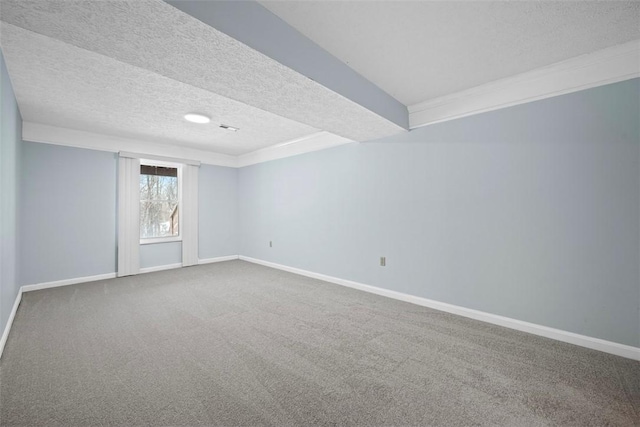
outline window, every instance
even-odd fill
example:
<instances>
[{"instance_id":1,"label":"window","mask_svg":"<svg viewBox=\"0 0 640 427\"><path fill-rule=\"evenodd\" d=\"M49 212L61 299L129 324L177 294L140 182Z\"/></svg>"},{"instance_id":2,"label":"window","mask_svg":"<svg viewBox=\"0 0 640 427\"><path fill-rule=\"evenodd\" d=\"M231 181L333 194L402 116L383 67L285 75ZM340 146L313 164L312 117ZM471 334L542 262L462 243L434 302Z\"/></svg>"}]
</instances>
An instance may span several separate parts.
<instances>
[{"instance_id":1,"label":"window","mask_svg":"<svg viewBox=\"0 0 640 427\"><path fill-rule=\"evenodd\" d=\"M179 167L160 164L141 163L140 168L140 235L141 243L154 243L160 241L179 240L180 232L180 204Z\"/></svg>"}]
</instances>

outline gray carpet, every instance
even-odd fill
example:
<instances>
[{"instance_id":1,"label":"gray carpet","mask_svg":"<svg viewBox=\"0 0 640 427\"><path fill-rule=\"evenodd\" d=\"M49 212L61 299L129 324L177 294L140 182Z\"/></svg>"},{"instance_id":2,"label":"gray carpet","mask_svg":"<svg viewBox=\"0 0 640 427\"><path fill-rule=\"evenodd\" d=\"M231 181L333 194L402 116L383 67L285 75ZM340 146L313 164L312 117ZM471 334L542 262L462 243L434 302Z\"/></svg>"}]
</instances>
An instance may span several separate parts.
<instances>
[{"instance_id":1,"label":"gray carpet","mask_svg":"<svg viewBox=\"0 0 640 427\"><path fill-rule=\"evenodd\" d=\"M227 262L25 293L0 364L1 425L155 425L447 425L576 425L640 425L640 363L633 361L334 285L240 261Z\"/></svg>"}]
</instances>

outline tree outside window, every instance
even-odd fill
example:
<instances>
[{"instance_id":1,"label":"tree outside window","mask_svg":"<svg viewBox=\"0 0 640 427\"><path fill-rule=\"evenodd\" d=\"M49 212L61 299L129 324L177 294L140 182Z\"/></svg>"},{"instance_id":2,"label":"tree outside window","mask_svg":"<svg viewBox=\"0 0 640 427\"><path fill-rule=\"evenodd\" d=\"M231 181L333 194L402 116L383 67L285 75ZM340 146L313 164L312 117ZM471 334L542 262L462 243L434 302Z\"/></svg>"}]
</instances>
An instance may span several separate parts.
<instances>
[{"instance_id":1,"label":"tree outside window","mask_svg":"<svg viewBox=\"0 0 640 427\"><path fill-rule=\"evenodd\" d=\"M140 238L144 239L179 236L179 200L178 169L174 167L168 167L142 164L140 168Z\"/></svg>"}]
</instances>

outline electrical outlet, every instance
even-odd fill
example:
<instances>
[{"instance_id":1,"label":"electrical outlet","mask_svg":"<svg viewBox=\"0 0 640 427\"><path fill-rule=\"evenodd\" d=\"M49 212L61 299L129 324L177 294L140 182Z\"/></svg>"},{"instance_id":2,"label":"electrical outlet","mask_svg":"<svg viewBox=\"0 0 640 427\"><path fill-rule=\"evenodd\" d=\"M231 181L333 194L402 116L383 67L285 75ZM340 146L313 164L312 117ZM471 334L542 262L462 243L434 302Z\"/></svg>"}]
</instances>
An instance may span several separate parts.
<instances>
[{"instance_id":1,"label":"electrical outlet","mask_svg":"<svg viewBox=\"0 0 640 427\"><path fill-rule=\"evenodd\" d=\"M386 266L386 257L380 257L380 266Z\"/></svg>"},{"instance_id":2,"label":"electrical outlet","mask_svg":"<svg viewBox=\"0 0 640 427\"><path fill-rule=\"evenodd\" d=\"M270 247L272 247L272 241L270 241L269 244Z\"/></svg>"}]
</instances>

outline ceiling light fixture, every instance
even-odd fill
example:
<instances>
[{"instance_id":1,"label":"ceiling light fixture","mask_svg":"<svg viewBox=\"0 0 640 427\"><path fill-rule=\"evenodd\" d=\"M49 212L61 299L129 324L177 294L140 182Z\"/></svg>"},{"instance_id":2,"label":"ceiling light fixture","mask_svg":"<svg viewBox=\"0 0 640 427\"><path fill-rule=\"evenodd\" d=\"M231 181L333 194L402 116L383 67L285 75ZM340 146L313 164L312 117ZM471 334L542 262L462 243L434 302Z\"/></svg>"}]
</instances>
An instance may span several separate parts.
<instances>
[{"instance_id":1,"label":"ceiling light fixture","mask_svg":"<svg viewBox=\"0 0 640 427\"><path fill-rule=\"evenodd\" d=\"M209 117L202 114L196 113L189 113L184 115L184 117L187 121L200 124L204 124L209 123L211 119Z\"/></svg>"},{"instance_id":2,"label":"ceiling light fixture","mask_svg":"<svg viewBox=\"0 0 640 427\"><path fill-rule=\"evenodd\" d=\"M234 127L222 124L219 127L227 130L235 132L239 130L239 128Z\"/></svg>"}]
</instances>

